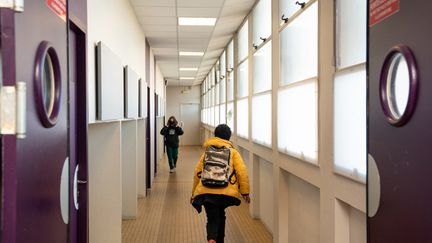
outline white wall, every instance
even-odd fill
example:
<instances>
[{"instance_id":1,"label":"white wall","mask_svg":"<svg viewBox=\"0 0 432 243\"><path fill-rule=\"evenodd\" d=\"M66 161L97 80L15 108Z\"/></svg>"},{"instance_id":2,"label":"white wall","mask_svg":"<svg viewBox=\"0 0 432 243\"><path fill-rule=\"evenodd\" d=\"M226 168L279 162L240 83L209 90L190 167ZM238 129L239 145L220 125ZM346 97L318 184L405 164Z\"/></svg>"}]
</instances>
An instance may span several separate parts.
<instances>
[{"instance_id":1,"label":"white wall","mask_svg":"<svg viewBox=\"0 0 432 243\"><path fill-rule=\"evenodd\" d=\"M88 36L87 40L88 50L88 73L87 81L88 79L89 115L89 123L94 122L96 118L96 100L95 96L96 92L95 85L95 45L100 41L104 42L122 61L123 65L129 65L137 72L140 77L145 77L145 37L141 29L141 27L129 2L124 0L93 0L87 1L88 13Z\"/></svg>"},{"instance_id":2,"label":"white wall","mask_svg":"<svg viewBox=\"0 0 432 243\"><path fill-rule=\"evenodd\" d=\"M166 90L166 100L167 98L166 107L166 112L167 120L171 116L175 116L179 121L181 117L180 110L181 104L200 104L200 86L192 86L189 92L182 92L182 90L188 89L188 87L172 86L168 86ZM188 136L181 137L181 144L190 145L200 145L199 137L200 131L200 127L198 126L194 128L189 128L190 131L186 131L190 134L195 134L196 139L186 137ZM197 119L199 125L200 115L199 109L198 112L192 116Z\"/></svg>"}]
</instances>

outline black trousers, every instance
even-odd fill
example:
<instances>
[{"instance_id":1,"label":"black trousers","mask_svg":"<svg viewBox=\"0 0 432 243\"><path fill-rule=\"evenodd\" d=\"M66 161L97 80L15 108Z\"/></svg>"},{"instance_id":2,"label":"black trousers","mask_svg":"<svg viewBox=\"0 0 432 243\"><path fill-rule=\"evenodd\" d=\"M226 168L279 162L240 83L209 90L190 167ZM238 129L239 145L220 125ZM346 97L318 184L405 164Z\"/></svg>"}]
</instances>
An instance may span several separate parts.
<instances>
[{"instance_id":1,"label":"black trousers","mask_svg":"<svg viewBox=\"0 0 432 243\"><path fill-rule=\"evenodd\" d=\"M224 243L225 225L225 221L226 219L225 214L225 210L226 206L214 204L212 203L207 202L203 204L206 211L207 219L207 223L206 227L207 231L207 240L216 240L217 243Z\"/></svg>"}]
</instances>

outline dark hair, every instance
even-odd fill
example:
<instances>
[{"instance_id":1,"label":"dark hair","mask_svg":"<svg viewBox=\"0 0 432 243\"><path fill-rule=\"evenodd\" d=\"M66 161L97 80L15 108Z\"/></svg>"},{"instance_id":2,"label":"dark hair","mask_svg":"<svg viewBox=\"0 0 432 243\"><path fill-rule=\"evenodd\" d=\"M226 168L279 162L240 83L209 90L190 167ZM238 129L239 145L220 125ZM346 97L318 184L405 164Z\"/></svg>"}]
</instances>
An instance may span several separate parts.
<instances>
[{"instance_id":1,"label":"dark hair","mask_svg":"<svg viewBox=\"0 0 432 243\"><path fill-rule=\"evenodd\" d=\"M215 129L214 133L215 137L218 137L227 140L229 140L231 136L231 130L229 126L225 124L219 124Z\"/></svg>"},{"instance_id":2,"label":"dark hair","mask_svg":"<svg viewBox=\"0 0 432 243\"><path fill-rule=\"evenodd\" d=\"M169 118L167 122L167 126L177 126L178 122L174 116L173 116L169 117ZM171 119L173 119L173 122L170 122Z\"/></svg>"}]
</instances>

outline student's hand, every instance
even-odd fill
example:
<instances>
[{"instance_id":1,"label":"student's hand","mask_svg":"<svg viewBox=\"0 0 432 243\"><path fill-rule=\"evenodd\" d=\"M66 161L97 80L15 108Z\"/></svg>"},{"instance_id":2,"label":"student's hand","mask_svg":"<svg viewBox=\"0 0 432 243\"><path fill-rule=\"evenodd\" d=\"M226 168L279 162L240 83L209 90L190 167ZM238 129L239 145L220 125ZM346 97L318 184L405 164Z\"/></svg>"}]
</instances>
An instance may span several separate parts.
<instances>
[{"instance_id":1,"label":"student's hand","mask_svg":"<svg viewBox=\"0 0 432 243\"><path fill-rule=\"evenodd\" d=\"M250 196L247 194L243 195L242 196L245 201L245 202L249 204L251 199L250 200Z\"/></svg>"}]
</instances>

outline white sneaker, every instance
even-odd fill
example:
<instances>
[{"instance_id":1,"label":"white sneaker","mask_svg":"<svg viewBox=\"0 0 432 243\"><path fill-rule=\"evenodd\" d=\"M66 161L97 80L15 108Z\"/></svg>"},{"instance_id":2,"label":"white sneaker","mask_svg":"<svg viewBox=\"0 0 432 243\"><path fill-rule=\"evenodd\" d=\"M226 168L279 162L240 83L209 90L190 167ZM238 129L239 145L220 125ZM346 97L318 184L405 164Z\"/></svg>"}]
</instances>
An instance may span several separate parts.
<instances>
[{"instance_id":1,"label":"white sneaker","mask_svg":"<svg viewBox=\"0 0 432 243\"><path fill-rule=\"evenodd\" d=\"M176 171L176 167L174 167L173 170L174 173Z\"/></svg>"},{"instance_id":2,"label":"white sneaker","mask_svg":"<svg viewBox=\"0 0 432 243\"><path fill-rule=\"evenodd\" d=\"M170 173L173 173L175 170L174 169L170 169Z\"/></svg>"}]
</instances>

